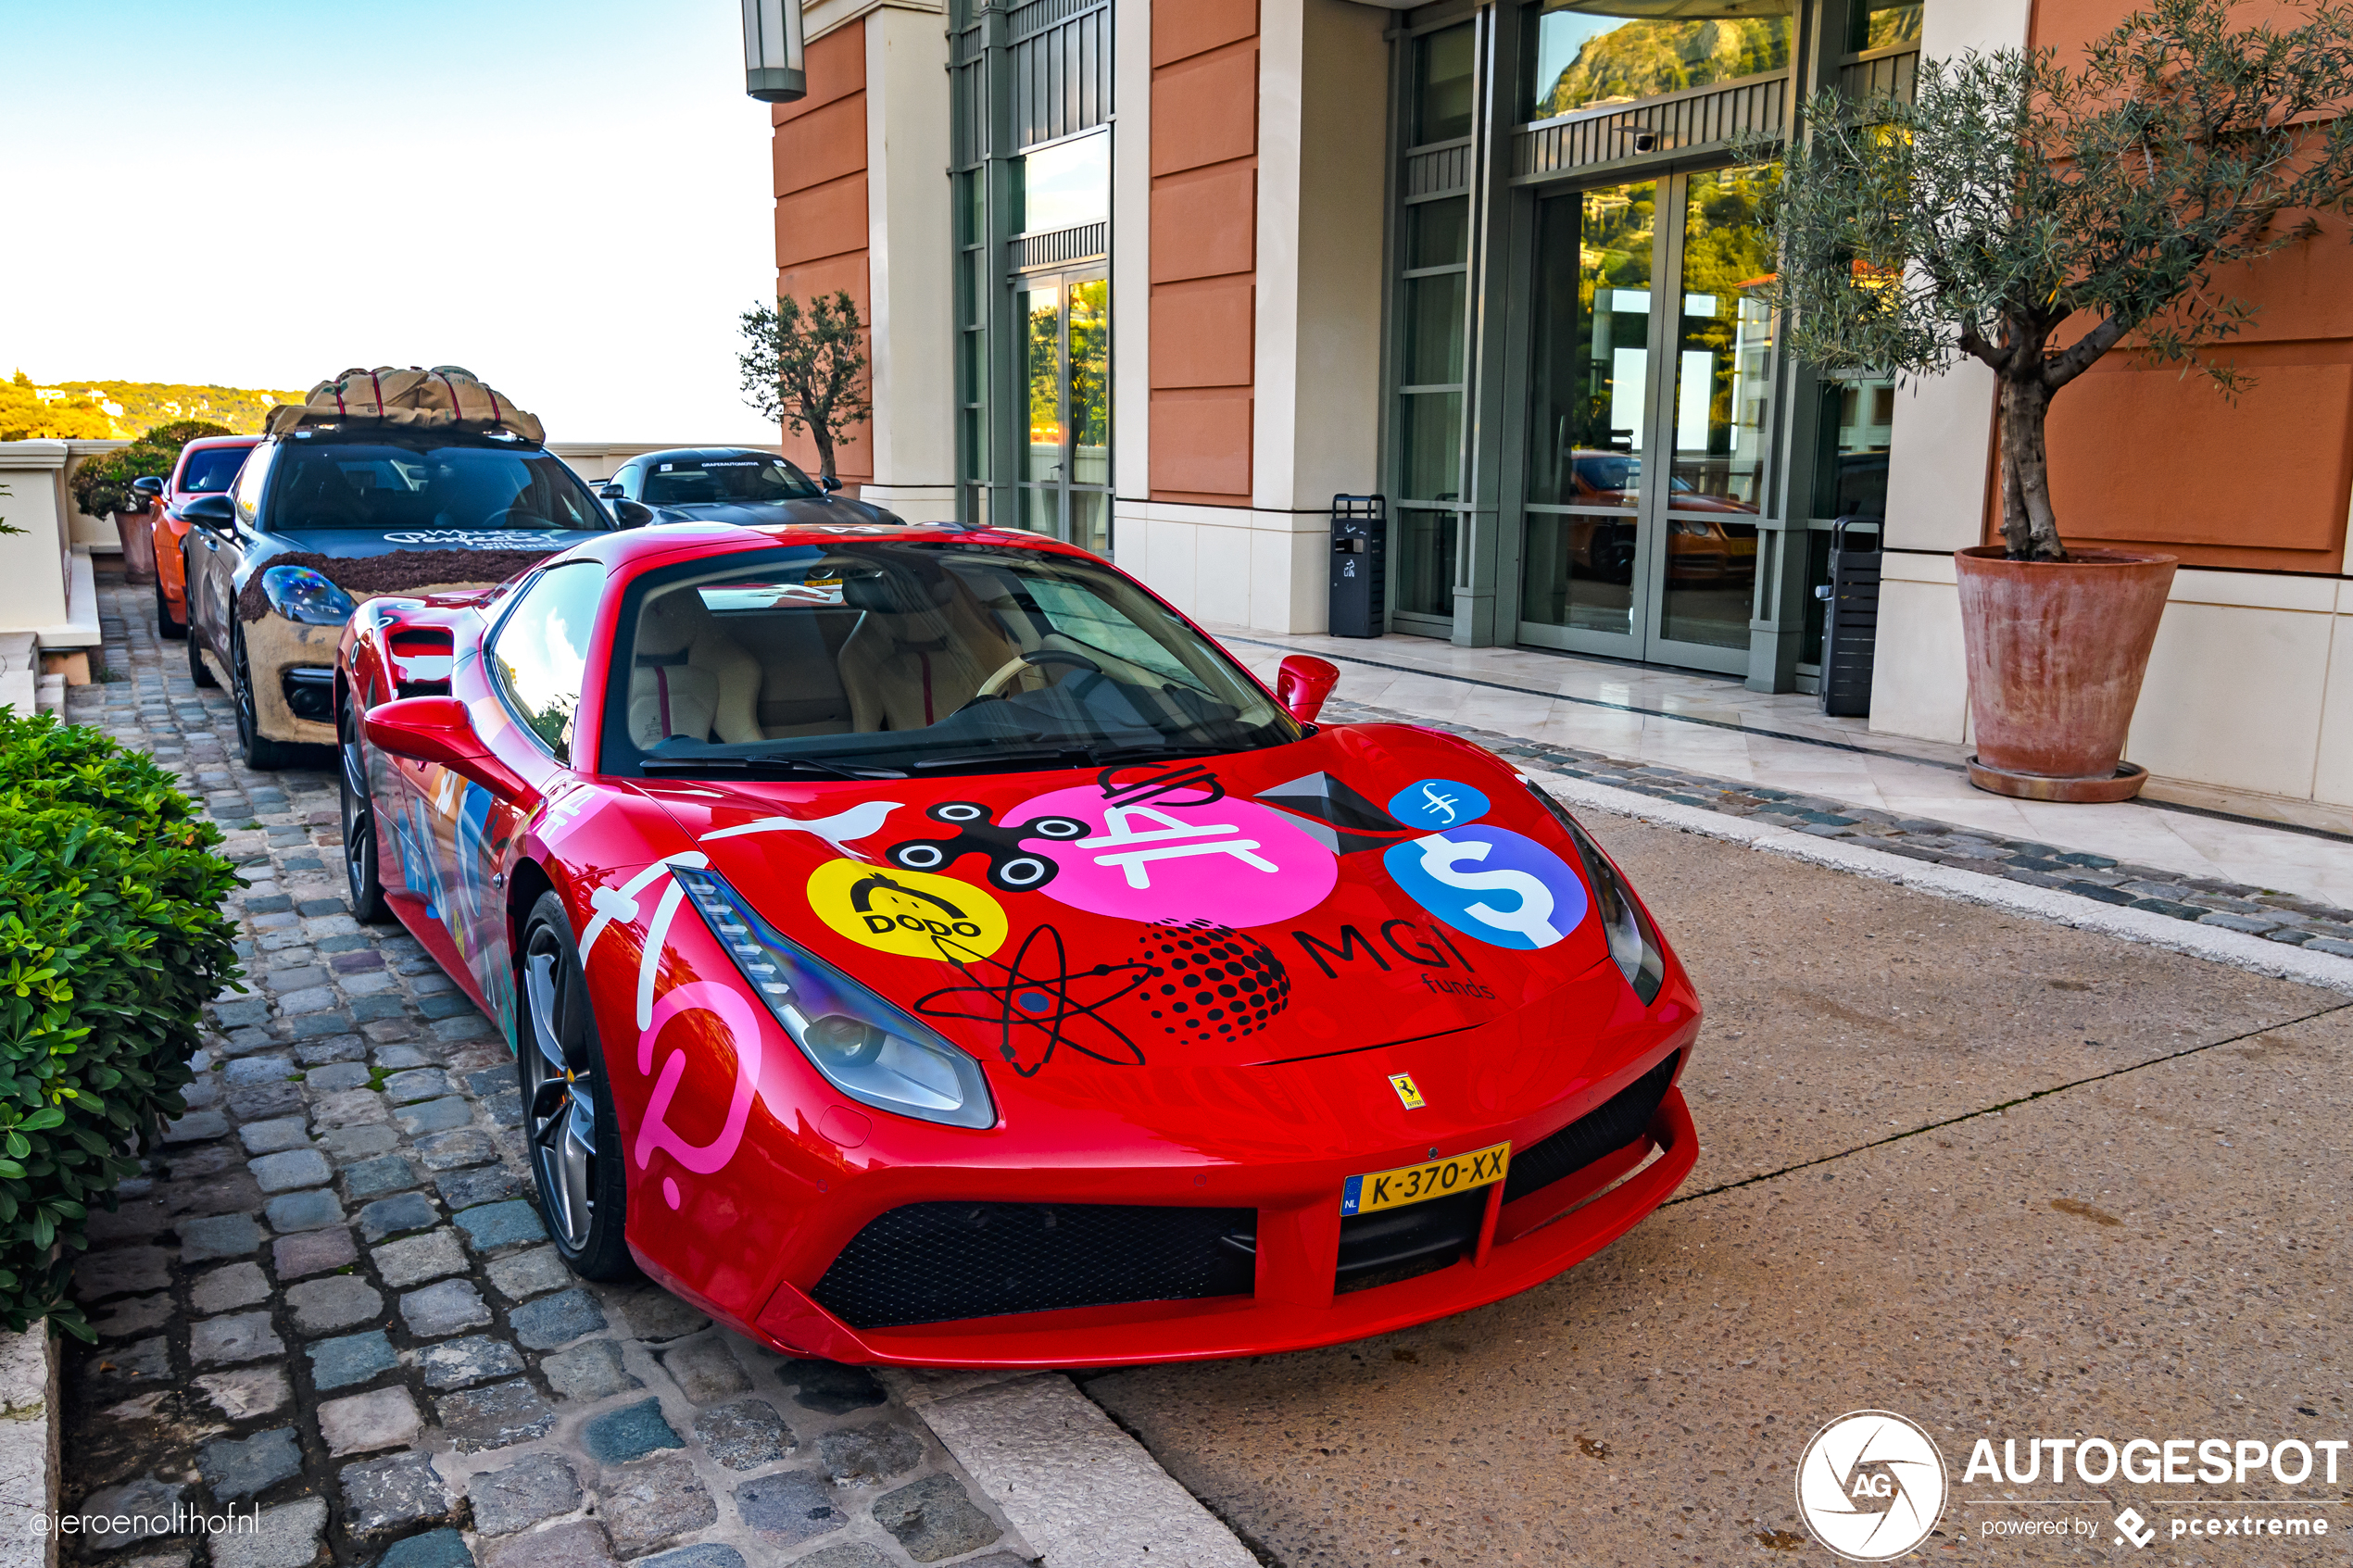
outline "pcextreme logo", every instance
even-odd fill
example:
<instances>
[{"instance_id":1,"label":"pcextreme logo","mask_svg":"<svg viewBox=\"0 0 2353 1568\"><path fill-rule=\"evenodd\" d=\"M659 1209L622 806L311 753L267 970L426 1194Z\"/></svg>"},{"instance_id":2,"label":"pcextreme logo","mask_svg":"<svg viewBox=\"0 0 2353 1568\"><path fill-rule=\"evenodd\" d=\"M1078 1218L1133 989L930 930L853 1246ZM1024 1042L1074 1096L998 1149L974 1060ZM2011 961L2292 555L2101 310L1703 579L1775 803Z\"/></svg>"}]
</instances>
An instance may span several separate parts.
<instances>
[{"instance_id":1,"label":"pcextreme logo","mask_svg":"<svg viewBox=\"0 0 2353 1568\"><path fill-rule=\"evenodd\" d=\"M1801 1457L1796 1482L1798 1509L1815 1537L1836 1555L1853 1562L1877 1562L1902 1556L1927 1539L1942 1515L1946 1498L1946 1474L1939 1450L1925 1430L1901 1414L1867 1409L1834 1419L1816 1433Z\"/></svg>"}]
</instances>

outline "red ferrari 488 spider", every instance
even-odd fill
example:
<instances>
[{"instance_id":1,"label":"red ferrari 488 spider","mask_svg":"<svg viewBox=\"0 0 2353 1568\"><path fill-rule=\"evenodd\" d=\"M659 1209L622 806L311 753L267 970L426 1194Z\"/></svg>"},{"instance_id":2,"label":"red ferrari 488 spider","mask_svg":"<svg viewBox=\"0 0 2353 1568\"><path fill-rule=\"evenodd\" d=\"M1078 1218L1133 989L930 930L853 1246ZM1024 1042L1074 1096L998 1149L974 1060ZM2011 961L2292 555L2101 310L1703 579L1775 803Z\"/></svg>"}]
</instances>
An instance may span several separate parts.
<instances>
[{"instance_id":1,"label":"red ferrari 488 spider","mask_svg":"<svg viewBox=\"0 0 2353 1568\"><path fill-rule=\"evenodd\" d=\"M1690 983L1617 870L1564 810L1491 753L1412 726L1314 722L1337 671L1294 656L1271 695L1203 633L1100 558L1031 535L941 526L681 524L600 536L492 591L363 604L343 639L337 692L350 896L363 919L396 915L503 1028L516 1053L541 1211L563 1258L591 1279L642 1270L725 1323L787 1352L873 1363L1076 1366L1259 1353L1340 1341L1459 1311L1543 1282L1622 1235L1676 1188L1697 1152L1678 1075L1701 1018Z\"/></svg>"}]
</instances>

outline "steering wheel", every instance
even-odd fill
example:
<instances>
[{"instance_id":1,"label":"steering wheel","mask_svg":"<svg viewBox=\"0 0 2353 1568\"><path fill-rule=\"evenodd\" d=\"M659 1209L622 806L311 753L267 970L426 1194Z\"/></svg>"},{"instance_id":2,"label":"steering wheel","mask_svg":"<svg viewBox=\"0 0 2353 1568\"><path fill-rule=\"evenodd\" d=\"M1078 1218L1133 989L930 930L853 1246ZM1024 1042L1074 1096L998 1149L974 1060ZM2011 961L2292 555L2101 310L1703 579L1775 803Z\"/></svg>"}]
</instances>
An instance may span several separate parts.
<instances>
[{"instance_id":1,"label":"steering wheel","mask_svg":"<svg viewBox=\"0 0 2353 1568\"><path fill-rule=\"evenodd\" d=\"M1099 674L1103 673L1099 664L1085 656L1074 652L1051 648L1041 648L1017 656L985 679L976 689L974 700L1000 696L1004 688L1030 668L1058 663L1073 665Z\"/></svg>"},{"instance_id":2,"label":"steering wheel","mask_svg":"<svg viewBox=\"0 0 2353 1568\"><path fill-rule=\"evenodd\" d=\"M500 531L527 529L544 531L555 529L559 526L547 519L521 508L510 507L494 510L474 525L477 530Z\"/></svg>"}]
</instances>

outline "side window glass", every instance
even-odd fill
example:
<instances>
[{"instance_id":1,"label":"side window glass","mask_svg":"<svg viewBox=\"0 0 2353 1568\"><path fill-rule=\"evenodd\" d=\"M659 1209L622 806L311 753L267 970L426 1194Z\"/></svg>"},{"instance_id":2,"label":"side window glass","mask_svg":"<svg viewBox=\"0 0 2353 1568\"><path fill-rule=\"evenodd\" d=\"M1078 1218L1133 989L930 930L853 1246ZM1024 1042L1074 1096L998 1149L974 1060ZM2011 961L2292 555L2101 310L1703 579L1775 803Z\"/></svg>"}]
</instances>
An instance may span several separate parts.
<instances>
[{"instance_id":1,"label":"side window glass","mask_svg":"<svg viewBox=\"0 0 2353 1568\"><path fill-rule=\"evenodd\" d=\"M581 561L549 569L522 588L521 599L500 625L489 648L491 664L517 717L543 741L559 760L570 765L575 716L585 682L589 639L606 576L599 564Z\"/></svg>"},{"instance_id":2,"label":"side window glass","mask_svg":"<svg viewBox=\"0 0 2353 1568\"><path fill-rule=\"evenodd\" d=\"M266 441L254 449L244 462L238 473L233 493L234 503L245 523L251 524L256 517L267 475L277 448L277 443Z\"/></svg>"}]
</instances>

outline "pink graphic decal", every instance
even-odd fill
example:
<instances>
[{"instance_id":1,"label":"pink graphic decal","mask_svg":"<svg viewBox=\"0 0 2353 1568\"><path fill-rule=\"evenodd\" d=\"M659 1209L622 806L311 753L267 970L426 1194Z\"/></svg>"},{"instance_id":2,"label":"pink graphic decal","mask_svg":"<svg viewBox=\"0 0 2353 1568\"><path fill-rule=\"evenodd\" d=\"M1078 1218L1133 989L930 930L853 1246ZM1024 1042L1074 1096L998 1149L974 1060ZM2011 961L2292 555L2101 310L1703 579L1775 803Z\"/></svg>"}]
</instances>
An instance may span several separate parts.
<instances>
[{"instance_id":1,"label":"pink graphic decal","mask_svg":"<svg viewBox=\"0 0 2353 1568\"><path fill-rule=\"evenodd\" d=\"M1090 829L1087 838L1046 844L1060 870L1042 893L1076 909L1127 920L1176 922L1204 920L1233 927L1257 926L1290 919L1319 904L1336 885L1338 868L1334 853L1278 811L1230 796L1197 803L1164 793L1123 806L1098 788L1084 786L1041 794L1006 815L1016 821L1055 816L1077 819Z\"/></svg>"},{"instance_id":2,"label":"pink graphic decal","mask_svg":"<svg viewBox=\"0 0 2353 1568\"><path fill-rule=\"evenodd\" d=\"M636 1141L635 1159L641 1170L648 1168L654 1149L665 1149L691 1173L709 1175L725 1167L743 1139L756 1090L761 1058L761 1025L749 1001L725 985L699 980L673 988L656 1001L638 1043L637 1064L641 1073L651 1073L655 1041L665 1022L697 1010L711 1012L723 1022L735 1046L736 1074L726 1120L717 1138L707 1146L691 1145L667 1125L666 1113L686 1072L687 1053L681 1048L664 1060ZM673 1209L678 1206L674 1185L665 1179L664 1197Z\"/></svg>"}]
</instances>

